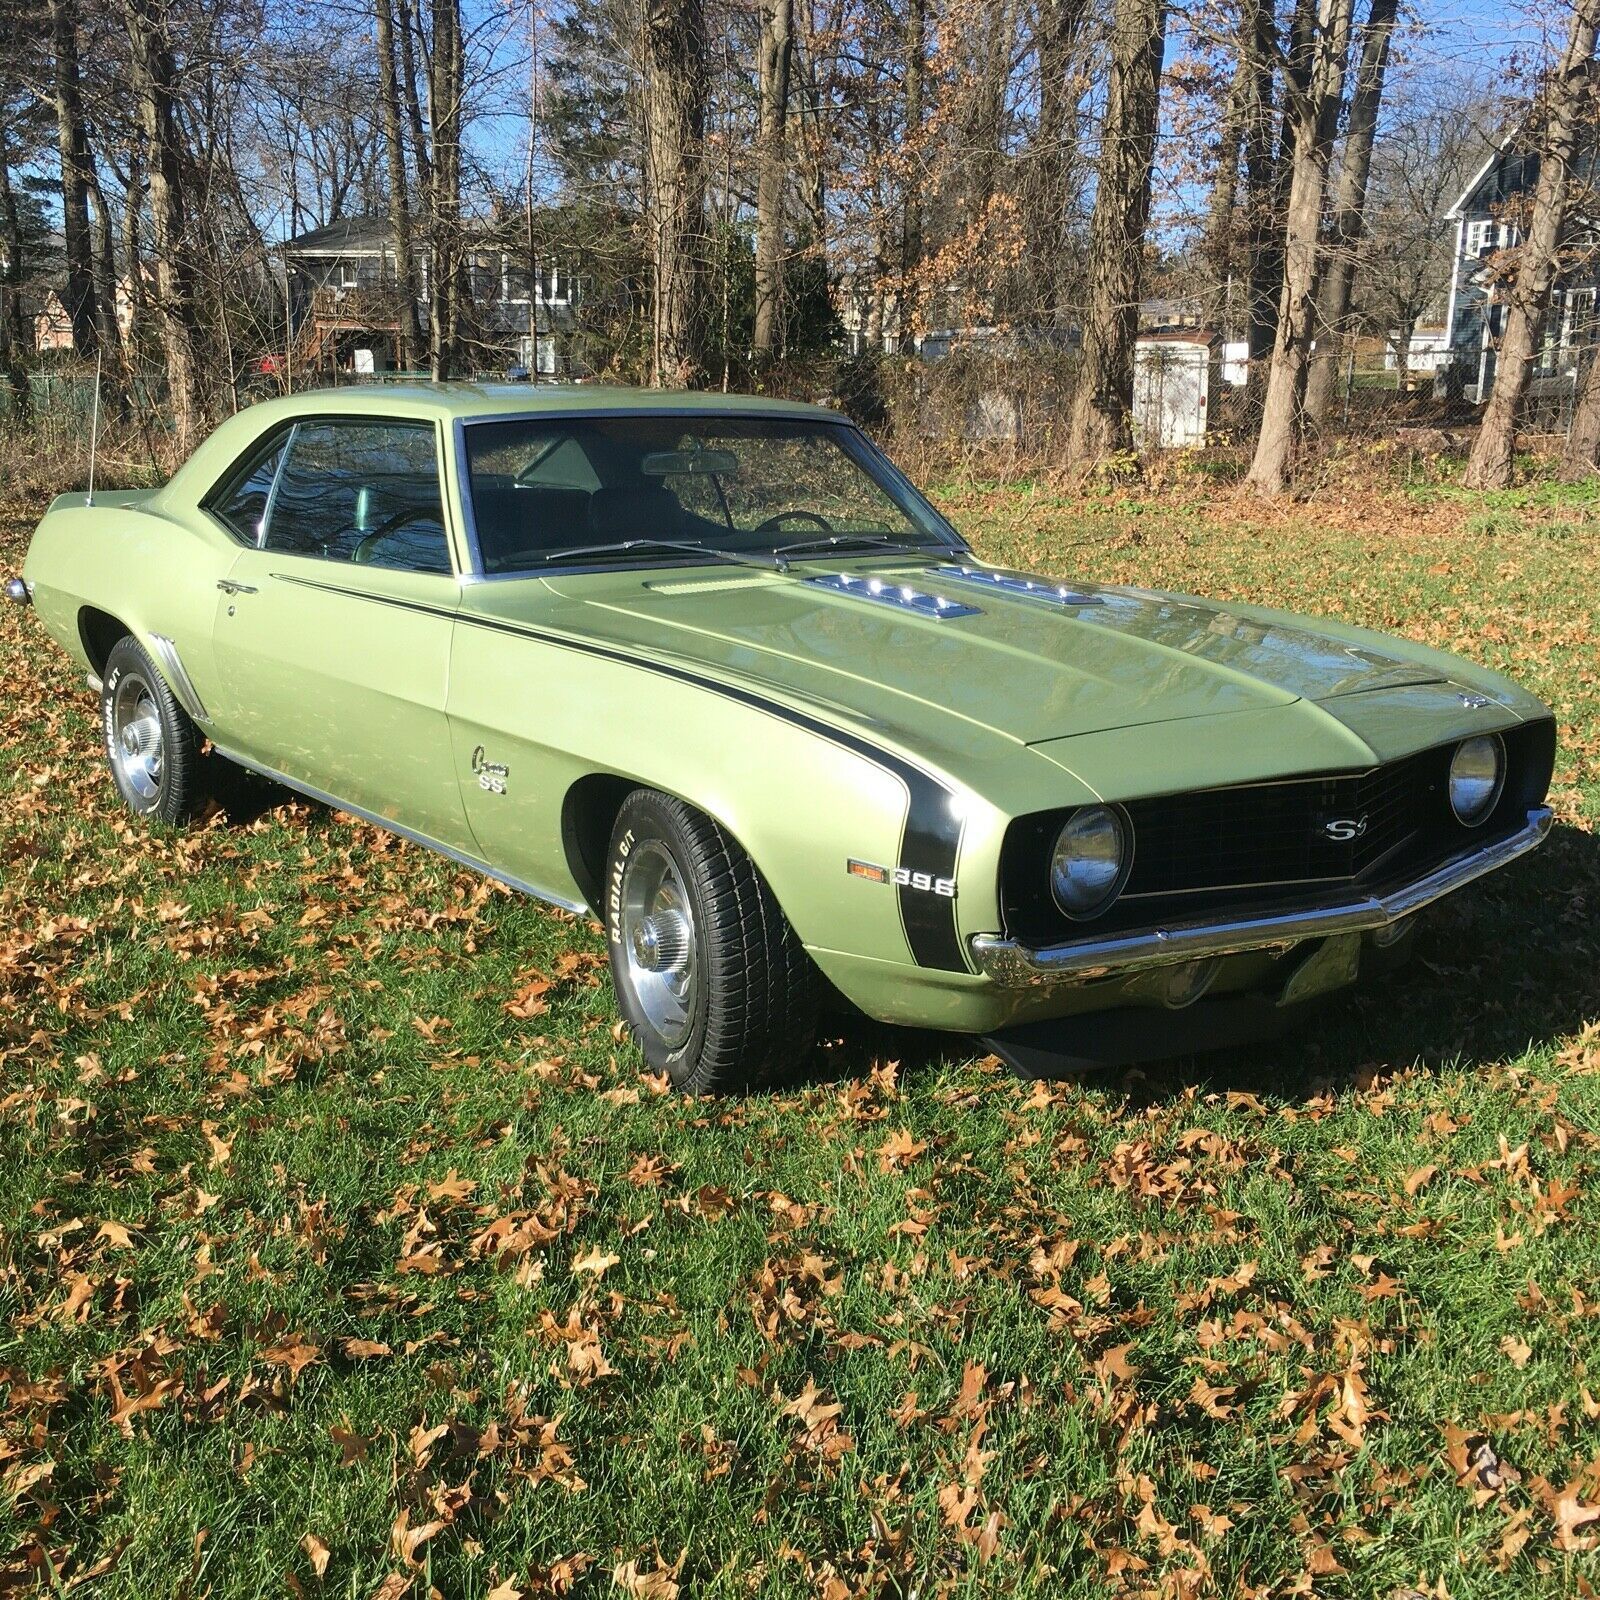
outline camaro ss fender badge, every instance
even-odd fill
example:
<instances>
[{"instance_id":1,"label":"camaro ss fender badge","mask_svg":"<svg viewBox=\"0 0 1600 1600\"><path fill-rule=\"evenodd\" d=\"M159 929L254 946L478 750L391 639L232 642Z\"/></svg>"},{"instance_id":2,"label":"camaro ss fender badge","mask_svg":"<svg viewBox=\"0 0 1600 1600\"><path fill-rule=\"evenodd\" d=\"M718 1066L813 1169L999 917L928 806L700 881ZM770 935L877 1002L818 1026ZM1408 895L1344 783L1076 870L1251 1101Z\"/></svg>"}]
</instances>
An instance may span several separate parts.
<instances>
[{"instance_id":1,"label":"camaro ss fender badge","mask_svg":"<svg viewBox=\"0 0 1600 1600\"><path fill-rule=\"evenodd\" d=\"M847 874L870 881L934 894L947 899L956 898L956 885L954 878L935 876L926 872L914 871L904 867L887 868L850 857L847 861Z\"/></svg>"},{"instance_id":2,"label":"camaro ss fender badge","mask_svg":"<svg viewBox=\"0 0 1600 1600\"><path fill-rule=\"evenodd\" d=\"M1489 697L1476 693L1464 692L1459 695L1460 704L1465 708L1471 710L1484 709L1491 704Z\"/></svg>"},{"instance_id":3,"label":"camaro ss fender badge","mask_svg":"<svg viewBox=\"0 0 1600 1600\"><path fill-rule=\"evenodd\" d=\"M1336 818L1325 821L1321 825L1320 831L1323 837L1332 842L1349 842L1363 837L1368 830L1370 818L1364 813L1360 818Z\"/></svg>"},{"instance_id":4,"label":"camaro ss fender badge","mask_svg":"<svg viewBox=\"0 0 1600 1600\"><path fill-rule=\"evenodd\" d=\"M486 761L484 746L479 745L474 749L471 759L471 767L478 780L479 787L490 794L506 794L509 769L507 765Z\"/></svg>"}]
</instances>

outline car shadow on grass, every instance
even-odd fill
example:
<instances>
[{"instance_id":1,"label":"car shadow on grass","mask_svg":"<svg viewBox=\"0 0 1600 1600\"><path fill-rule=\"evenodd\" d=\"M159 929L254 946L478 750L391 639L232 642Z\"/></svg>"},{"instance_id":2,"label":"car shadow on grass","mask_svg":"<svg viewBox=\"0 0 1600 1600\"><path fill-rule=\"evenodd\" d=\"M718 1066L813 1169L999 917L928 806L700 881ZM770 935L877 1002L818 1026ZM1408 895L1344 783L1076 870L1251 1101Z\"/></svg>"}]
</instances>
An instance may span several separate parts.
<instances>
[{"instance_id":1,"label":"car shadow on grass","mask_svg":"<svg viewBox=\"0 0 1600 1600\"><path fill-rule=\"evenodd\" d=\"M1424 912L1413 957L1405 967L1308 1007L1302 1020L1282 1038L1266 1043L1112 1069L1064 1072L1062 1079L1126 1095L1133 1106L1158 1102L1194 1092L1243 1092L1273 1103L1299 1103L1404 1069L1472 1071L1532 1054L1548 1053L1600 1016L1600 834L1562 824L1536 854ZM908 1079L979 1059L985 1054L982 1042L960 1036L890 1027L856 1018L827 1029L805 1079L815 1084L863 1076L886 1061L896 1061Z\"/></svg>"}]
</instances>

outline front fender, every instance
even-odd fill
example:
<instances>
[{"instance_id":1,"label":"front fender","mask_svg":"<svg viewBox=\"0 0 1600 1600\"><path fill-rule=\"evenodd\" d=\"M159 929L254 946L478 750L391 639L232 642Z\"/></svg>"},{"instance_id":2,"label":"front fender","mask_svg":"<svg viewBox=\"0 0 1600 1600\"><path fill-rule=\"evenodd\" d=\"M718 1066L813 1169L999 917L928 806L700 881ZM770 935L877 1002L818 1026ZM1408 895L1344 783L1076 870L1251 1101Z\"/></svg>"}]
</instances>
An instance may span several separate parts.
<instances>
[{"instance_id":1,"label":"front fender","mask_svg":"<svg viewBox=\"0 0 1600 1600\"><path fill-rule=\"evenodd\" d=\"M474 754L509 768L504 793L489 792L466 778L468 816L484 859L565 899L586 899L562 844L563 805L572 786L601 772L676 795L726 826L755 861L804 944L878 961L966 973L966 938L997 926L997 861L1006 818L968 787L891 742L734 682L717 682L664 660L628 659L575 638L558 641L483 625L462 614L453 646L449 708L456 759L467 774Z\"/></svg>"}]
</instances>

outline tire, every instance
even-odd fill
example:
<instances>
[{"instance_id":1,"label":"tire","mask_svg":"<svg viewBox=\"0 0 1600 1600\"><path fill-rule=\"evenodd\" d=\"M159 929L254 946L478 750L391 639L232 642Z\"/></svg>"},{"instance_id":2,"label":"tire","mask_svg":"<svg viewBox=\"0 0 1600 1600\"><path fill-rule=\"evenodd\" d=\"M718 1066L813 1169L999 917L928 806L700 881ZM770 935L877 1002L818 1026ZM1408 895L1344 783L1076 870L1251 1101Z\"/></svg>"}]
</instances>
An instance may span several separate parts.
<instances>
[{"instance_id":1,"label":"tire","mask_svg":"<svg viewBox=\"0 0 1600 1600\"><path fill-rule=\"evenodd\" d=\"M126 805L139 817L172 825L187 821L198 812L207 798L201 776L200 738L191 719L178 703L150 657L134 638L124 635L109 652L102 672L101 719L105 750L116 786Z\"/></svg>"},{"instance_id":2,"label":"tire","mask_svg":"<svg viewBox=\"0 0 1600 1600\"><path fill-rule=\"evenodd\" d=\"M750 858L720 826L674 797L639 789L625 799L612 832L606 875L606 916L609 952L619 1011L650 1066L689 1094L754 1088L780 1081L796 1069L814 1043L822 991L821 977Z\"/></svg>"}]
</instances>

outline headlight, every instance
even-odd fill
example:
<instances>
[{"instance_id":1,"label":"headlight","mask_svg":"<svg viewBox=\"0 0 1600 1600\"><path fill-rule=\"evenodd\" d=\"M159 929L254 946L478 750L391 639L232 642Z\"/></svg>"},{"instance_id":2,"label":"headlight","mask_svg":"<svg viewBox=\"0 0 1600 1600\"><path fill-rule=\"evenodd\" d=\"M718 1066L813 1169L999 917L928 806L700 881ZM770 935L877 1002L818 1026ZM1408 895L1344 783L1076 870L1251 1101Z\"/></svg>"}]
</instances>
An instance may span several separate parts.
<instances>
[{"instance_id":1,"label":"headlight","mask_svg":"<svg viewBox=\"0 0 1600 1600\"><path fill-rule=\"evenodd\" d=\"M1448 783L1450 804L1457 819L1465 826L1475 826L1484 821L1493 809L1500 795L1505 775L1505 761L1503 743L1497 735L1472 737L1458 745L1450 766Z\"/></svg>"},{"instance_id":2,"label":"headlight","mask_svg":"<svg viewBox=\"0 0 1600 1600\"><path fill-rule=\"evenodd\" d=\"M1051 888L1057 903L1070 917L1090 918L1105 910L1121 890L1131 863L1130 831L1119 810L1095 804L1075 810L1060 831L1051 858Z\"/></svg>"}]
</instances>

